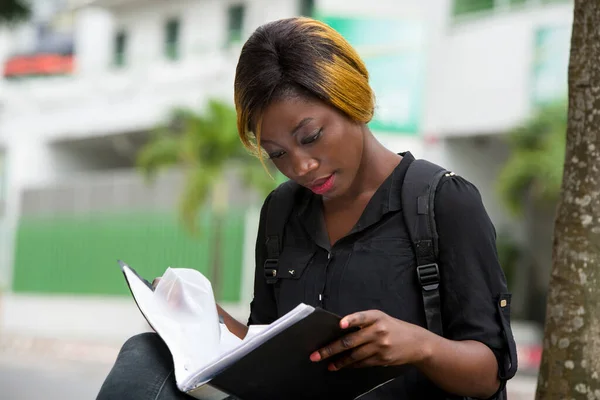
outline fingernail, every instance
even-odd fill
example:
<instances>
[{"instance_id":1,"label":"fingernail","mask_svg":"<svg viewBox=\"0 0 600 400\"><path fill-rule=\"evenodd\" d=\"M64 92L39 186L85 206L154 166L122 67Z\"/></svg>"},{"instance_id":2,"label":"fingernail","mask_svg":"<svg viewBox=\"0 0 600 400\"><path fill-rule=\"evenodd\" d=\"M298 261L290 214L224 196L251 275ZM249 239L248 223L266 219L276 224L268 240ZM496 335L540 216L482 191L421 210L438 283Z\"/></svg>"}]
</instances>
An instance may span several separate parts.
<instances>
[{"instance_id":1,"label":"fingernail","mask_svg":"<svg viewBox=\"0 0 600 400\"><path fill-rule=\"evenodd\" d=\"M315 362L320 361L321 358L319 353L317 352L316 352L312 354L311 355L310 357L311 361Z\"/></svg>"},{"instance_id":2,"label":"fingernail","mask_svg":"<svg viewBox=\"0 0 600 400\"><path fill-rule=\"evenodd\" d=\"M330 371L335 371L337 370L334 364L329 364L328 369Z\"/></svg>"},{"instance_id":3,"label":"fingernail","mask_svg":"<svg viewBox=\"0 0 600 400\"><path fill-rule=\"evenodd\" d=\"M340 325L342 329L346 329L347 328L349 324L347 320L342 320L340 324Z\"/></svg>"}]
</instances>

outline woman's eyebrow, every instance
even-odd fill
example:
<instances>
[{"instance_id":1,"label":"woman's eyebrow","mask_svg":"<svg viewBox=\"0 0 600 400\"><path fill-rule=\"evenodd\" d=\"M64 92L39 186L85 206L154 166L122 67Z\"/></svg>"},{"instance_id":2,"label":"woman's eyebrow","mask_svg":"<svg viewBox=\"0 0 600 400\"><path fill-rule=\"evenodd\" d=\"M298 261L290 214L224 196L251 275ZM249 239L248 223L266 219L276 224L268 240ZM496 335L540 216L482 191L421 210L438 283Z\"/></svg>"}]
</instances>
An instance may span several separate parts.
<instances>
[{"instance_id":1,"label":"woman's eyebrow","mask_svg":"<svg viewBox=\"0 0 600 400\"><path fill-rule=\"evenodd\" d=\"M293 136L297 134L298 130L313 120L313 118L308 117L303 119L292 129L291 134Z\"/></svg>"}]
</instances>

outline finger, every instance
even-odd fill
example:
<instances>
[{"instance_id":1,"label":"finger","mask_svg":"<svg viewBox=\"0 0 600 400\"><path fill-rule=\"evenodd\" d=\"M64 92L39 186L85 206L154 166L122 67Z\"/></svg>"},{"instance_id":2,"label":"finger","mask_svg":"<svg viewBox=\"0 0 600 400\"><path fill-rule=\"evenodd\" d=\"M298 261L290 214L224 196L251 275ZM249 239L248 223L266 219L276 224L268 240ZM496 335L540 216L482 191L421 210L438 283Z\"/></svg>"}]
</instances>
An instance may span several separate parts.
<instances>
[{"instance_id":1,"label":"finger","mask_svg":"<svg viewBox=\"0 0 600 400\"><path fill-rule=\"evenodd\" d=\"M368 333L363 330L351 333L344 336L338 340L322 348L311 354L310 359L313 361L320 361L326 359L364 344L371 340Z\"/></svg>"},{"instance_id":2,"label":"finger","mask_svg":"<svg viewBox=\"0 0 600 400\"><path fill-rule=\"evenodd\" d=\"M335 371L361 363L377 354L378 349L375 345L371 343L367 343L350 351L338 359L329 364L328 370Z\"/></svg>"},{"instance_id":3,"label":"finger","mask_svg":"<svg viewBox=\"0 0 600 400\"><path fill-rule=\"evenodd\" d=\"M364 345L368 343L371 343L376 341L379 331L373 328L377 325L372 325L362 328L355 332L347 334L338 340L323 348L317 351L311 355L311 360L316 361L320 361L324 359L327 359L342 353Z\"/></svg>"},{"instance_id":4,"label":"finger","mask_svg":"<svg viewBox=\"0 0 600 400\"><path fill-rule=\"evenodd\" d=\"M357 313L351 314L343 318L340 322L340 328L345 329L352 327L364 327L370 325L378 321L377 320L381 317L382 313L376 310L371 310L367 311L362 311Z\"/></svg>"}]
</instances>

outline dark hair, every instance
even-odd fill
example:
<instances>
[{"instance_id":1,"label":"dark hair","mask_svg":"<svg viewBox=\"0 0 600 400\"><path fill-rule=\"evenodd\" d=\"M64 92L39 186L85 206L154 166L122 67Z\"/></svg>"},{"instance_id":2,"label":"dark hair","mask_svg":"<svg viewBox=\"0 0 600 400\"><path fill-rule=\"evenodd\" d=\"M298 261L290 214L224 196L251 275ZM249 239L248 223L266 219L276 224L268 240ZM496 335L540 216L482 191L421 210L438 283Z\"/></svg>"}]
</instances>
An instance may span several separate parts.
<instances>
[{"instance_id":1,"label":"dark hair","mask_svg":"<svg viewBox=\"0 0 600 400\"><path fill-rule=\"evenodd\" d=\"M366 123L372 119L374 108L374 95L369 85L367 69L355 49L336 31L320 21L303 17L298 17L274 21L261 26L253 33L244 45L237 65L234 86L234 97L239 135L245 146L260 153L260 127L262 114L267 106L276 100L290 96L304 96L319 99L336 108L354 121Z\"/></svg>"}]
</instances>

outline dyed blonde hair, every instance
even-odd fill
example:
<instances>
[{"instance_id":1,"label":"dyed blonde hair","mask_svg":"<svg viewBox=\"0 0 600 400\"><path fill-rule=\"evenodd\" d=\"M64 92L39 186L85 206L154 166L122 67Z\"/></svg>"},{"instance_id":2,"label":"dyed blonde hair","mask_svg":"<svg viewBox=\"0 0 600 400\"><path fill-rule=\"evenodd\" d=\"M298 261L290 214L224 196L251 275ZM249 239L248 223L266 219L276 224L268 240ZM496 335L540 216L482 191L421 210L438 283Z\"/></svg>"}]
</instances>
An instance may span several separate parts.
<instances>
[{"instance_id":1,"label":"dyed blonde hair","mask_svg":"<svg viewBox=\"0 0 600 400\"><path fill-rule=\"evenodd\" d=\"M255 152L262 159L260 148L260 127L262 114L267 106L274 101L291 96L302 96L318 99L334 107L355 122L367 123L372 119L374 110L374 95L370 86L368 71L355 49L336 31L326 24L310 18L298 17L279 20L260 26L251 36L244 45L237 65L234 86L234 99L237 115L237 125L240 138L245 147Z\"/></svg>"}]
</instances>

